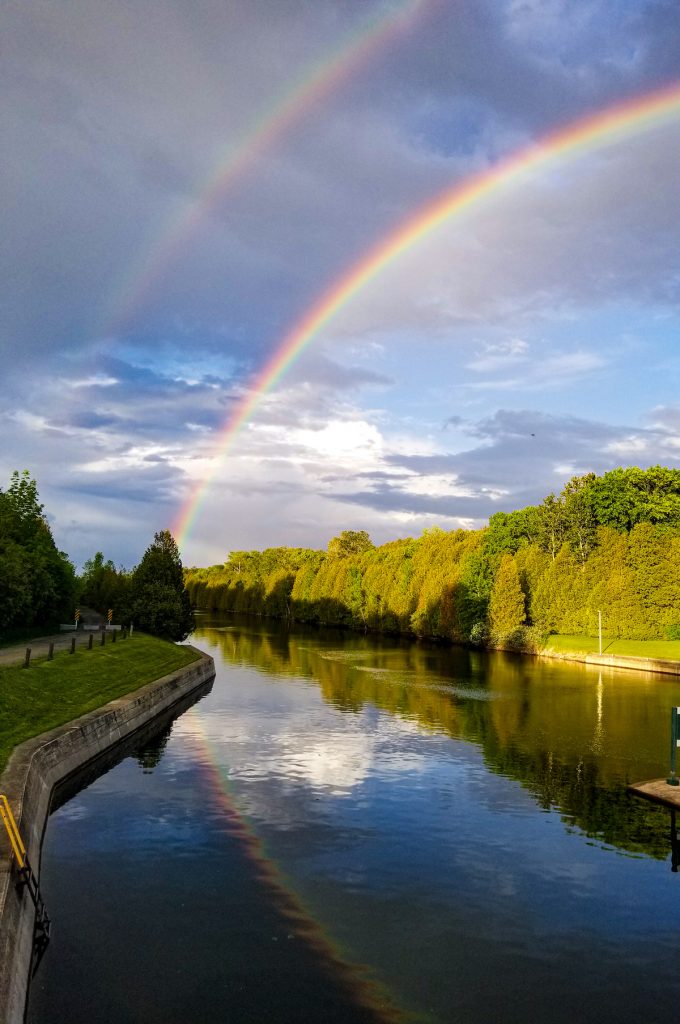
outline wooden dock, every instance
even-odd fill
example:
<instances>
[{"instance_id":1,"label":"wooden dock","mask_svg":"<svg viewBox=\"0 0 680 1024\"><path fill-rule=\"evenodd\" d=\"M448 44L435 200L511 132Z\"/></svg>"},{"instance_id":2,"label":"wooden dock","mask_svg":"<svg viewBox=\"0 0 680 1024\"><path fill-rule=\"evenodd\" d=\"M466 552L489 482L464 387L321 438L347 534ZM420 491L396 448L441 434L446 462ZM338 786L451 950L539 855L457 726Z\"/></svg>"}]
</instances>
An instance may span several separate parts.
<instances>
[{"instance_id":1,"label":"wooden dock","mask_svg":"<svg viewBox=\"0 0 680 1024\"><path fill-rule=\"evenodd\" d=\"M629 792L633 794L674 809L680 809L680 786L670 786L665 778L630 785L627 787Z\"/></svg>"}]
</instances>

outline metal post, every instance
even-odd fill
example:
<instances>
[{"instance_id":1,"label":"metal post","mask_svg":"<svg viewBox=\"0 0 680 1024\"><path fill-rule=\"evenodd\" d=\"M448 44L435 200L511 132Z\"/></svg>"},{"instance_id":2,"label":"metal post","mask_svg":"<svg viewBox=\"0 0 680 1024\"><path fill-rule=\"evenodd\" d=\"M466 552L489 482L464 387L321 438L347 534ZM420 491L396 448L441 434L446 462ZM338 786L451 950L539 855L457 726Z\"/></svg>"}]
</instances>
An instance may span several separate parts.
<instances>
[{"instance_id":1,"label":"metal post","mask_svg":"<svg viewBox=\"0 0 680 1024\"><path fill-rule=\"evenodd\" d=\"M32 648L28 647L25 654L24 668L28 668L30 664L31 652Z\"/></svg>"},{"instance_id":2,"label":"metal post","mask_svg":"<svg viewBox=\"0 0 680 1024\"><path fill-rule=\"evenodd\" d=\"M598 610L598 622L599 644L599 655L602 656L602 615L601 610Z\"/></svg>"},{"instance_id":3,"label":"metal post","mask_svg":"<svg viewBox=\"0 0 680 1024\"><path fill-rule=\"evenodd\" d=\"M106 635L105 631L103 630L102 629L100 645L103 646L105 645Z\"/></svg>"},{"instance_id":4,"label":"metal post","mask_svg":"<svg viewBox=\"0 0 680 1024\"><path fill-rule=\"evenodd\" d=\"M70 654L74 654L75 652L76 645L76 641L75 637L72 637L71 640Z\"/></svg>"},{"instance_id":5,"label":"metal post","mask_svg":"<svg viewBox=\"0 0 680 1024\"><path fill-rule=\"evenodd\" d=\"M679 722L678 713L680 709L673 707L671 713L671 767L670 776L666 779L668 785L675 786L680 785L680 781L676 774L676 760L678 741L678 730Z\"/></svg>"},{"instance_id":6,"label":"metal post","mask_svg":"<svg viewBox=\"0 0 680 1024\"><path fill-rule=\"evenodd\" d=\"M115 629L112 633L112 643L115 643L116 641L116 633Z\"/></svg>"},{"instance_id":7,"label":"metal post","mask_svg":"<svg viewBox=\"0 0 680 1024\"><path fill-rule=\"evenodd\" d=\"M48 657L47 655L48 660L53 660L54 654L54 643L52 640L49 644L48 653Z\"/></svg>"},{"instance_id":8,"label":"metal post","mask_svg":"<svg viewBox=\"0 0 680 1024\"><path fill-rule=\"evenodd\" d=\"M89 634L88 643L88 649L92 651L93 645L93 634L91 633Z\"/></svg>"}]
</instances>

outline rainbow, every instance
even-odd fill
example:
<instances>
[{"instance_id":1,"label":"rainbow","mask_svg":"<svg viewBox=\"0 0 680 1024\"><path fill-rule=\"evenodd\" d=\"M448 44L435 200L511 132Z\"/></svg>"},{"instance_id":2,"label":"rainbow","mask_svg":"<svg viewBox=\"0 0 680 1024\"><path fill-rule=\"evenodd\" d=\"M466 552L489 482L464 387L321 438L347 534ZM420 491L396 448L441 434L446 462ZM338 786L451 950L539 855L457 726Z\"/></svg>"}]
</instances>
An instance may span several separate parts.
<instances>
[{"instance_id":1,"label":"rainbow","mask_svg":"<svg viewBox=\"0 0 680 1024\"><path fill-rule=\"evenodd\" d=\"M181 728L191 736L201 754L198 763L218 806L225 825L238 840L247 858L253 865L258 882L266 888L275 907L298 937L316 954L336 982L347 994L349 1000L374 1016L376 1024L399 1024L405 1018L386 989L363 964L355 964L346 959L342 951L323 930L299 897L292 889L274 862L266 856L262 842L238 808L230 792L228 771L222 764L222 756L210 741L198 710L192 707L181 718Z\"/></svg>"},{"instance_id":2,"label":"rainbow","mask_svg":"<svg viewBox=\"0 0 680 1024\"><path fill-rule=\"evenodd\" d=\"M300 122L310 111L400 33L405 32L415 17L431 0L398 0L383 8L346 37L334 51L309 66L285 91L275 104L262 112L239 138L221 151L215 170L204 181L197 198L182 207L161 232L161 239L140 252L115 290L115 297L109 300L105 332L110 333L123 326L173 262L188 236L201 224L227 193L295 124Z\"/></svg>"},{"instance_id":3,"label":"rainbow","mask_svg":"<svg viewBox=\"0 0 680 1024\"><path fill-rule=\"evenodd\" d=\"M217 468L218 460L225 455L242 427L251 417L266 394L272 390L295 361L339 311L396 259L439 227L488 198L520 184L532 172L604 147L677 118L680 114L680 84L675 82L670 86L613 106L570 123L500 161L494 165L459 182L422 207L375 246L317 299L301 319L285 336L270 360L261 370L221 430L214 447L212 469L195 488L181 509L172 527L180 547L191 529Z\"/></svg>"}]
</instances>

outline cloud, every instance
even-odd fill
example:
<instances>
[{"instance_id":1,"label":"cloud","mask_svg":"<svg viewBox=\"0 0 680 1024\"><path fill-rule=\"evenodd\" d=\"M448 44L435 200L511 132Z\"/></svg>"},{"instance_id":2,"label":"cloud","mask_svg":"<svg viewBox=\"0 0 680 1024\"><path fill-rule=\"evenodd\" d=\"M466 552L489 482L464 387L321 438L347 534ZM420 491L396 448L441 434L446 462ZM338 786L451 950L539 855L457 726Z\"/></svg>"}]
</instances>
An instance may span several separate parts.
<instances>
[{"instance_id":1,"label":"cloud","mask_svg":"<svg viewBox=\"0 0 680 1024\"><path fill-rule=\"evenodd\" d=\"M287 94L384 6L378 2L244 0L113 5L100 0L58 6L27 0L0 13L6 52L0 72L5 210L0 246L0 353L3 361L1 474L29 465L63 544L79 558L102 547L98 528L128 565L138 557L139 536L166 525L207 474L214 474L191 552L209 558L229 545L324 542L341 528L370 526L382 538L432 522L481 521L490 510L539 498L559 483L556 467L609 467L613 460L678 460L677 400L680 208L677 202L678 122L670 122L597 151L588 147L511 182L442 225L355 292L259 404L230 451L214 464L216 440L294 326L380 242L428 201L572 119L655 89L676 77L680 14L674 5L648 0L613 11L607 0L481 0L473 4L425 3L414 22L307 105L229 188L216 187L219 169Z\"/></svg>"}]
</instances>

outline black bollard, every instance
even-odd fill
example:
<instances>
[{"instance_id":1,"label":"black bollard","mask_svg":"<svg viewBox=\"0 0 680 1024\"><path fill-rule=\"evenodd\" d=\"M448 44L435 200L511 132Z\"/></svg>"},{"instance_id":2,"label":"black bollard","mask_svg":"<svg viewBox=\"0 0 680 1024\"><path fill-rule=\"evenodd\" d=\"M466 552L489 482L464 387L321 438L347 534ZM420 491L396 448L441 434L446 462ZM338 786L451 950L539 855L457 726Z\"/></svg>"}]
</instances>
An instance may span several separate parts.
<instances>
[{"instance_id":1,"label":"black bollard","mask_svg":"<svg viewBox=\"0 0 680 1024\"><path fill-rule=\"evenodd\" d=\"M102 630L101 637L100 645L103 646L105 645L106 634L104 630Z\"/></svg>"},{"instance_id":2,"label":"black bollard","mask_svg":"<svg viewBox=\"0 0 680 1024\"><path fill-rule=\"evenodd\" d=\"M54 654L54 643L52 640L49 644L47 660L53 660Z\"/></svg>"},{"instance_id":3,"label":"black bollard","mask_svg":"<svg viewBox=\"0 0 680 1024\"><path fill-rule=\"evenodd\" d=\"M74 654L75 652L76 645L76 641L75 637L72 637L71 639L70 654Z\"/></svg>"},{"instance_id":4,"label":"black bollard","mask_svg":"<svg viewBox=\"0 0 680 1024\"><path fill-rule=\"evenodd\" d=\"M91 633L89 634L88 643L88 649L92 651L93 645L93 634Z\"/></svg>"},{"instance_id":5,"label":"black bollard","mask_svg":"<svg viewBox=\"0 0 680 1024\"><path fill-rule=\"evenodd\" d=\"M26 648L25 660L24 663L23 667L28 668L30 664L31 652L31 648Z\"/></svg>"},{"instance_id":6,"label":"black bollard","mask_svg":"<svg viewBox=\"0 0 680 1024\"><path fill-rule=\"evenodd\" d=\"M112 631L112 643L115 643L116 641L116 630Z\"/></svg>"}]
</instances>

